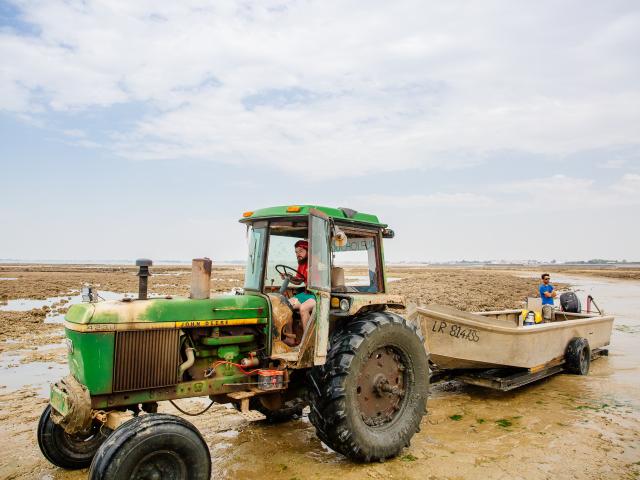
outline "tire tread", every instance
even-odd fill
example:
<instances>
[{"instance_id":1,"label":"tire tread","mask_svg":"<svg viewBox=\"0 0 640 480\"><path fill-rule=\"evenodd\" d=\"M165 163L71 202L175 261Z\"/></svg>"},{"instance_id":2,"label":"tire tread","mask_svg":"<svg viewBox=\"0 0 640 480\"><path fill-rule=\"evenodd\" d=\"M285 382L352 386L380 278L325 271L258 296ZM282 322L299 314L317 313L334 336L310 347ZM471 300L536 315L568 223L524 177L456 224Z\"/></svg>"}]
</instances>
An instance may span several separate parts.
<instances>
[{"instance_id":1,"label":"tire tread","mask_svg":"<svg viewBox=\"0 0 640 480\"><path fill-rule=\"evenodd\" d=\"M334 450L352 459L365 462L384 459L397 455L402 447L408 446L411 438L418 431L422 417L426 411L426 391L419 401L419 414L414 415L411 422L407 422L405 431L395 432L401 440L401 445L391 445L383 451L373 451L365 445L360 445L347 425L346 400L346 380L353 362L364 341L381 328L389 325L410 330L423 344L423 339L414 324L395 314L384 312L370 312L344 323L332 336L330 346L325 365L313 368L309 373L310 411L309 420L315 426L317 435L321 441Z\"/></svg>"}]
</instances>

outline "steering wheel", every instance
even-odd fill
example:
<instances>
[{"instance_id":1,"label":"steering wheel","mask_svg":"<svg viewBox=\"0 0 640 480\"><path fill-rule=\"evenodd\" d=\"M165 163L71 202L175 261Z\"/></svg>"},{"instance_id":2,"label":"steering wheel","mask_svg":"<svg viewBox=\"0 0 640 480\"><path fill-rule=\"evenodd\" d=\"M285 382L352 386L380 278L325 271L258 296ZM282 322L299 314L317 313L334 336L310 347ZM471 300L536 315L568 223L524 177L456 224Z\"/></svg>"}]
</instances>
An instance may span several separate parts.
<instances>
[{"instance_id":1,"label":"steering wheel","mask_svg":"<svg viewBox=\"0 0 640 480\"><path fill-rule=\"evenodd\" d=\"M275 266L275 270L280 274L285 276L283 283L278 292L284 304L285 304L293 313L294 309L289 300L285 295L285 293L292 278L301 276L299 272L295 269L286 265L279 264ZM288 271L296 272L294 274L288 273Z\"/></svg>"},{"instance_id":2,"label":"steering wheel","mask_svg":"<svg viewBox=\"0 0 640 480\"><path fill-rule=\"evenodd\" d=\"M275 270L280 274L285 276L286 277L290 280L294 277L302 277L302 276L298 270L286 265L280 264L279 264L275 266ZM288 273L288 271L291 271L295 273L291 274L293 273Z\"/></svg>"}]
</instances>

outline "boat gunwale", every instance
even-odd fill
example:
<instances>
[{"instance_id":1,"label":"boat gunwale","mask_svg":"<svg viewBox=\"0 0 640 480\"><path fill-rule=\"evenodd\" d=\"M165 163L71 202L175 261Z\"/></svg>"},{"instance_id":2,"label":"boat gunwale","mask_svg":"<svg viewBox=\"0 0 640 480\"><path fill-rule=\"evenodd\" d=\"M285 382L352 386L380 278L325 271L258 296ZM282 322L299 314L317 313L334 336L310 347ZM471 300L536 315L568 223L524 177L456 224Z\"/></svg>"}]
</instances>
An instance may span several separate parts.
<instances>
[{"instance_id":1,"label":"boat gunwale","mask_svg":"<svg viewBox=\"0 0 640 480\"><path fill-rule=\"evenodd\" d=\"M454 315L432 310L427 307L418 307L417 311L419 315L446 320L473 326L486 331L490 331L520 335L524 335L568 328L575 326L612 322L616 319L611 315L595 316L587 318L566 320L555 322L544 323L528 326L520 326L516 325L510 326L501 326L485 323L480 319L476 321L468 318L458 317ZM479 313L474 315L482 317ZM503 314L510 311L502 311Z\"/></svg>"},{"instance_id":2,"label":"boat gunwale","mask_svg":"<svg viewBox=\"0 0 640 480\"><path fill-rule=\"evenodd\" d=\"M495 315L520 314L524 309L506 309L504 310L481 311L469 312L464 312L470 314L482 316ZM582 317L578 319L584 319L585 316L591 318L599 317L612 316L613 315L605 315L592 312L585 312L575 313L571 312L557 311L555 315L560 315L560 314L571 317L578 315ZM420 307L419 308L427 309L430 307Z\"/></svg>"}]
</instances>

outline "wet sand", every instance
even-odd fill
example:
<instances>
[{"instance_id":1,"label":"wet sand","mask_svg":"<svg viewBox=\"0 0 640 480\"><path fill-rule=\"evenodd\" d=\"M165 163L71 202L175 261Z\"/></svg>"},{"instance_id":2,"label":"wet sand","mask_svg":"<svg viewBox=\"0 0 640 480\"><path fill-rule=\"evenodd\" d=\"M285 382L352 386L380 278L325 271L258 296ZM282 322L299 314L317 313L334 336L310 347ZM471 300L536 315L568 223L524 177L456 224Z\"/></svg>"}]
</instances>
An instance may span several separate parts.
<instances>
[{"instance_id":1,"label":"wet sand","mask_svg":"<svg viewBox=\"0 0 640 480\"><path fill-rule=\"evenodd\" d=\"M193 420L210 445L215 478L316 479L394 478L398 479L513 478L543 479L552 478L640 478L640 281L552 273L554 280L574 285L580 296L592 293L602 308L616 316L610 356L594 361L589 377L559 375L513 392L503 393L463 385L453 381L433 385L422 429L398 458L373 465L355 464L321 445L306 417L280 425L247 424L230 408L220 405ZM51 466L40 454L35 437L36 423L46 403L47 383L61 377L66 369L59 319L67 304L55 299L43 308L18 312L0 310L2 329L0 344L0 478L84 479L88 471L69 472ZM388 284L393 293L405 293L415 303L442 303L469 310L512 307L536 290L537 278L525 278L532 273L475 269L391 268L388 275L402 279ZM0 277L18 279L0 282L0 299L74 297L84 280L99 284L101 289L121 293L136 291L137 279L132 268L83 266L0 266ZM187 294L189 282L187 267L159 267L151 281L151 291L160 294ZM215 291L227 291L242 284L242 270L236 267L214 268L212 286ZM204 400L182 400L180 406L196 411ZM162 403L160 411L176 413L169 403ZM347 274L359 275L357 269Z\"/></svg>"}]
</instances>

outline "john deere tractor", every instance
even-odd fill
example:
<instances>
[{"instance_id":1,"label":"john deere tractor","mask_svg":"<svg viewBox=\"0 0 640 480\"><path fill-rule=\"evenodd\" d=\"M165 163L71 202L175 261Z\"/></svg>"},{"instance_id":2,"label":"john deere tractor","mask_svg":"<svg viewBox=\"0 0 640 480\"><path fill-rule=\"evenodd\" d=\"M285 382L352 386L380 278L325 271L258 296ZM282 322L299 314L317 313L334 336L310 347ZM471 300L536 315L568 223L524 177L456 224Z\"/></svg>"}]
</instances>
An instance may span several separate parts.
<instances>
[{"instance_id":1,"label":"john deere tractor","mask_svg":"<svg viewBox=\"0 0 640 480\"><path fill-rule=\"evenodd\" d=\"M429 379L428 360L423 341L415 326L388 309L405 307L403 297L387 293L382 240L392 238L394 232L372 215L344 208L293 205L245 212L240 221L246 225L249 250L243 289L210 297L211 260L194 259L190 298L146 296L151 261L139 260L139 298L99 302L94 292L87 288L85 302L70 307L64 322L70 375L51 385L50 402L42 414L38 428L38 442L44 456L55 465L69 469L90 467L90 479L210 479L211 465L208 447L195 427L180 416L157 413L158 402L175 400L207 396L212 402L233 403L248 420L282 421L299 415L307 404L310 408L309 418L319 437L330 448L354 460L366 462L393 457L409 444L425 413ZM305 240L307 256L304 272L294 246ZM307 322L300 322L300 303L292 298L305 298ZM345 278L344 266L360 270Z\"/></svg>"}]
</instances>

